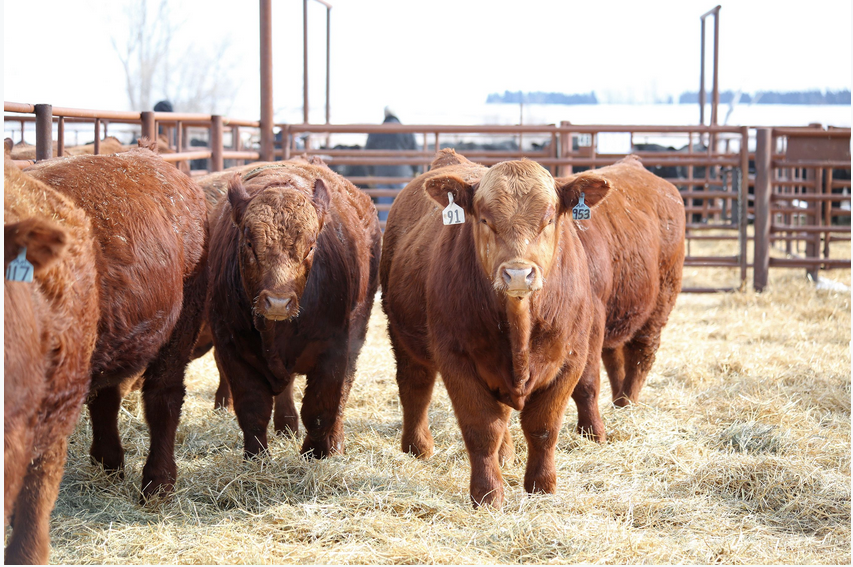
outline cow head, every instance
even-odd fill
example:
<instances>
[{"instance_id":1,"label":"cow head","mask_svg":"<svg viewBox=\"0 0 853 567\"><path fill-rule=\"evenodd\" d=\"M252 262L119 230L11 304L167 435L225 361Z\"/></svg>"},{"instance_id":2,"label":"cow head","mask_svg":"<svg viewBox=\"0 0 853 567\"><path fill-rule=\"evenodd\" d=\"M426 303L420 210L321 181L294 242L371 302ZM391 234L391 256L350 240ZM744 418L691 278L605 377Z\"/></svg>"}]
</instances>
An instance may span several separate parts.
<instances>
[{"instance_id":1,"label":"cow head","mask_svg":"<svg viewBox=\"0 0 853 567\"><path fill-rule=\"evenodd\" d=\"M478 182L469 183L454 175L440 176L429 179L424 186L427 193L442 206L448 206L448 192L453 194L454 202L465 210L467 223L473 223L473 235L477 256L483 269L497 291L521 299L542 288L547 277L560 244L561 222L571 222L571 210L578 204L582 191L587 205L592 207L604 197L609 189L609 181L592 172L586 172L561 183L556 182L547 170L534 161L520 160L500 163L490 168Z\"/></svg>"},{"instance_id":2,"label":"cow head","mask_svg":"<svg viewBox=\"0 0 853 567\"><path fill-rule=\"evenodd\" d=\"M298 316L300 301L313 264L315 247L329 206L329 193L323 181L317 178L311 197L298 189L289 181L273 181L250 197L237 174L229 183L228 196L231 207L231 218L238 231L239 263L242 281L255 316L274 321L288 320Z\"/></svg>"}]
</instances>

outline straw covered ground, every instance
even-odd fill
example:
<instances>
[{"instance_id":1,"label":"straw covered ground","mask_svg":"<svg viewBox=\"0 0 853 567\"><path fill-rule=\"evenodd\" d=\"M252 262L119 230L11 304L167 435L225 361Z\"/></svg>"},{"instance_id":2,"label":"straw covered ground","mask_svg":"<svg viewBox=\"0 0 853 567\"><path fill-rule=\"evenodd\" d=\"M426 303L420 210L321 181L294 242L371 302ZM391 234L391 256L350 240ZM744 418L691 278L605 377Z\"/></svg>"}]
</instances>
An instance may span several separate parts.
<instances>
[{"instance_id":1,"label":"straw covered ground","mask_svg":"<svg viewBox=\"0 0 853 567\"><path fill-rule=\"evenodd\" d=\"M639 405L622 411L611 407L605 375L601 407L610 440L601 446L576 435L574 404L568 408L557 451L558 487L556 494L529 496L522 489L526 450L516 414L512 427L517 449L516 462L504 468L507 504L500 510L473 510L468 499L469 463L446 392L439 383L430 413L437 454L421 462L399 451L401 416L385 320L377 301L345 417L347 455L309 463L298 456L298 442L273 437L270 456L261 462L241 462L242 435L232 413L212 409L218 374L211 354L191 364L177 450L179 478L176 494L167 501L141 508L136 502L148 437L137 392L125 399L119 422L127 452L126 479L111 479L89 462L90 428L85 414L70 442L68 466L51 524L52 562L111 564L438 563L442 564L589 563L851 564L851 425L850 292L817 290L799 270L773 271L768 292L680 296ZM826 274L850 286L850 270ZM701 273L686 267L685 278L701 284Z\"/></svg>"}]
</instances>

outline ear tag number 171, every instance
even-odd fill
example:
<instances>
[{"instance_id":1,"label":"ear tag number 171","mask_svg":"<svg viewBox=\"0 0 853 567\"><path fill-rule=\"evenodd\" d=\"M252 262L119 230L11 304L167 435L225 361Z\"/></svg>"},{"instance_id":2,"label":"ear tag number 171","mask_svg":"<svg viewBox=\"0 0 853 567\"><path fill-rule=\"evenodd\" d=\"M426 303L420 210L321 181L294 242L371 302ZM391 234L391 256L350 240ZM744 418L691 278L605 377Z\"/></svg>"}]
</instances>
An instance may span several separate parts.
<instances>
[{"instance_id":1,"label":"ear tag number 171","mask_svg":"<svg viewBox=\"0 0 853 567\"><path fill-rule=\"evenodd\" d=\"M12 260L9 264L6 271L6 279L9 281L13 281L29 283L33 281L33 274L34 270L33 266L26 258L26 248L23 248L16 259Z\"/></svg>"},{"instance_id":2,"label":"ear tag number 171","mask_svg":"<svg viewBox=\"0 0 853 567\"><path fill-rule=\"evenodd\" d=\"M465 216L464 211L461 207L454 203L453 194L449 191L448 194L449 205L443 210L442 214L443 224L446 225L450 225L463 224L465 221Z\"/></svg>"},{"instance_id":3,"label":"ear tag number 171","mask_svg":"<svg viewBox=\"0 0 853 567\"><path fill-rule=\"evenodd\" d=\"M584 203L585 195L583 192L580 195L580 199L578 204L572 209L572 218L575 220L586 220L590 219L591 213L591 209Z\"/></svg>"}]
</instances>

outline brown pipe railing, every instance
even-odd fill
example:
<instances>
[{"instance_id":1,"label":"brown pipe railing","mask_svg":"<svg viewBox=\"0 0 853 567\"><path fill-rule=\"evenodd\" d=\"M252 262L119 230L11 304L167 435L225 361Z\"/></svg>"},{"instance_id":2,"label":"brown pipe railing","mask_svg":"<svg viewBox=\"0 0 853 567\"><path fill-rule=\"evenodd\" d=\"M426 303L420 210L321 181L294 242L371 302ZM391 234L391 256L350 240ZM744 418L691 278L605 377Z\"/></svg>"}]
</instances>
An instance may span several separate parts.
<instances>
[{"instance_id":1,"label":"brown pipe railing","mask_svg":"<svg viewBox=\"0 0 853 567\"><path fill-rule=\"evenodd\" d=\"M509 138L514 140L523 135L527 143L538 140L544 145L539 149L476 150L464 152L466 156L487 166L508 159L530 158L551 169L555 175L567 175L579 167L599 167L611 164L626 154L596 154L597 135L605 133L629 133L633 145L637 135L658 138L677 136L688 142L686 151L636 151L647 167L677 168L678 175L662 175L679 188L686 204L688 248L686 265L739 268L742 289L749 267L754 268L754 287L763 290L770 266L805 267L811 271L849 266L851 260L829 258L830 242L850 242L850 227L831 224L835 217L850 217L850 211L840 209L839 202L850 202L850 196L831 192L851 188L850 180L833 179L832 171L850 168L849 155L791 157L778 147L779 141L823 138L849 144L850 128L831 129L784 127L757 130L755 152L749 152L753 132L747 127L710 126L578 125L563 122L558 125L525 125L280 124L282 139L273 160L305 154L320 156L332 166L411 165L424 172L434 158L435 148L474 137ZM36 123L37 140L51 140L53 122L57 124L57 152L62 155L67 124L92 123L98 152L101 132L106 136L110 124L138 125L141 134L156 140L158 129L175 130L170 145L172 153L163 153L164 160L183 166L190 160L210 159L209 171L218 171L227 166L225 160L258 161L261 122L190 113L100 111L4 102L7 123L20 123L23 138L24 125ZM422 140L422 149L405 151L316 148L310 144L312 135L364 135L376 132L411 132ZM737 253L731 256L697 256L690 253L690 242L738 240ZM347 177L357 185L408 183L413 177L389 178L355 174ZM209 140L208 148L187 147L188 128L205 130ZM365 192L372 197L394 197L397 189L366 188ZM252 147L243 148L240 129L252 129ZM771 248L783 244L787 258L770 258ZM747 216L755 215L755 236L747 236ZM748 241L753 240L755 262L747 263ZM224 147L224 134L230 130L232 147ZM695 148L693 143L712 139L714 144ZM755 160L756 176L748 175L751 160ZM389 210L391 205L377 204L377 210ZM739 149L729 150L733 141ZM688 291L708 291L699 287ZM754 185L755 196L748 194ZM23 167L33 162L21 161Z\"/></svg>"}]
</instances>

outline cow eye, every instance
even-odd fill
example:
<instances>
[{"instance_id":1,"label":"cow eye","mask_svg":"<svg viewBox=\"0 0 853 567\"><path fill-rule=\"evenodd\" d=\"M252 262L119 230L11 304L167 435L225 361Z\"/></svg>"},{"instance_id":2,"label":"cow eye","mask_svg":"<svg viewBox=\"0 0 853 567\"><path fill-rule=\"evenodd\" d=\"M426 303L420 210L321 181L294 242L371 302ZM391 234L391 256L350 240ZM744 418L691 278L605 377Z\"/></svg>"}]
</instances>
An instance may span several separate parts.
<instances>
[{"instance_id":1,"label":"cow eye","mask_svg":"<svg viewBox=\"0 0 853 567\"><path fill-rule=\"evenodd\" d=\"M306 258L314 251L315 247L315 245L311 245L305 254L305 258Z\"/></svg>"}]
</instances>

